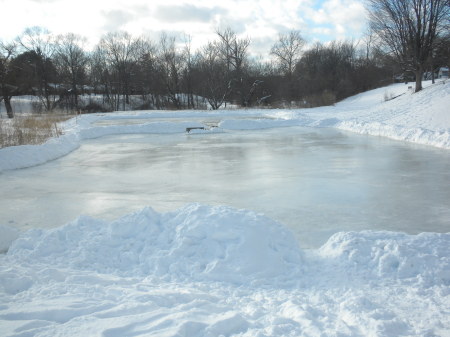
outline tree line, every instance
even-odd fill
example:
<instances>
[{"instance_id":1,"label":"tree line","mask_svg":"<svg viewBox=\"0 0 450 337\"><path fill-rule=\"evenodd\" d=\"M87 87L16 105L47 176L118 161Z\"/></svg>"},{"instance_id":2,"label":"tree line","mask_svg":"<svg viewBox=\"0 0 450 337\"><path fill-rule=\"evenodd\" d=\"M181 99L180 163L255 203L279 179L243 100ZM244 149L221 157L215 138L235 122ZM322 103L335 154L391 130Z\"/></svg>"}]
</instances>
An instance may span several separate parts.
<instances>
[{"instance_id":1,"label":"tree line","mask_svg":"<svg viewBox=\"0 0 450 337\"><path fill-rule=\"evenodd\" d=\"M449 41L448 26L441 29L442 11L420 23L421 30L406 42L394 41L394 33L388 34L387 26L391 18L391 29L395 30L395 19L388 17L393 11L390 5L424 2L440 3L440 0L372 0L371 28L360 41L336 41L326 44L316 43L306 48L305 40L298 30L280 34L270 51L271 60L267 61L251 57L249 53L250 37L241 38L230 28L216 31L216 39L193 51L189 36L180 42L174 37L163 33L157 42L145 37L135 37L124 31L105 34L91 51L87 51L85 38L71 33L56 36L39 27L29 28L17 39L8 43L0 42L0 99L5 105L8 117L12 118L14 114L11 104L12 96L33 95L39 98L40 108L45 111L62 110L84 112L112 111L132 109L217 109L228 104L243 107L261 106L280 107L308 107L331 104L344 98L391 82L395 76L409 72L421 81L423 72L428 69L433 72L435 65L449 65ZM416 35L426 40L423 47L412 41ZM399 13L399 18L415 11L413 7L406 12ZM419 22L413 18L407 22Z\"/></svg>"}]
</instances>

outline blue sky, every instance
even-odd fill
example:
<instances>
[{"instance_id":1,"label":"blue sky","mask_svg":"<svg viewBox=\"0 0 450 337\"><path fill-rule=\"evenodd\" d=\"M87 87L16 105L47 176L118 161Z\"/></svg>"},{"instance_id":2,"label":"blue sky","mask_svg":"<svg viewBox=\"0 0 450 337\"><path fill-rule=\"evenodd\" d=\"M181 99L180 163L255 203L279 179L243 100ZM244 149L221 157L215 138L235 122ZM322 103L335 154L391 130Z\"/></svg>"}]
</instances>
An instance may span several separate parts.
<instances>
[{"instance_id":1,"label":"blue sky","mask_svg":"<svg viewBox=\"0 0 450 337\"><path fill-rule=\"evenodd\" d=\"M359 39L367 26L365 12L362 0L195 0L111 0L107 1L89 0L0 0L0 7L3 13L0 22L0 40L7 41L19 35L25 28L33 26L43 26L55 34L74 33L87 37L90 45L96 44L102 35L110 31L124 30L136 36L144 34L156 40L162 31L177 36L180 43L186 35L192 36L192 45L194 49L216 38L215 31L219 28L231 27L237 34L252 38L251 50L254 55L267 54L279 34L295 29L300 30L304 38L310 43L317 41L326 42L337 39Z\"/></svg>"}]
</instances>

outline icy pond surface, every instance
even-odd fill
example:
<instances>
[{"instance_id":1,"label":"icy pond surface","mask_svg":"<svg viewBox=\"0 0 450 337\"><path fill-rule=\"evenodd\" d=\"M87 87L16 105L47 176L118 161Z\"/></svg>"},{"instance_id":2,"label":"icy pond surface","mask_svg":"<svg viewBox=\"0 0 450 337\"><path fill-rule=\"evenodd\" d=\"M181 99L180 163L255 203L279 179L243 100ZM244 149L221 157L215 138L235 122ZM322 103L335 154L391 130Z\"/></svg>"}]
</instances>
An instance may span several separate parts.
<instances>
[{"instance_id":1,"label":"icy pond surface","mask_svg":"<svg viewBox=\"0 0 450 337\"><path fill-rule=\"evenodd\" d=\"M215 205L228 205L260 212L287 225L296 234L303 248L320 247L334 232L371 229L399 231L413 234L425 231L438 232L450 232L450 155L447 151L374 137L357 135L332 129L290 127L276 129L204 134L154 134L109 136L84 142L78 150L62 158L37 167L0 173L2 183L0 223L21 228L60 226L83 214L110 220L148 205L161 212L173 210L191 202Z\"/></svg>"}]
</instances>

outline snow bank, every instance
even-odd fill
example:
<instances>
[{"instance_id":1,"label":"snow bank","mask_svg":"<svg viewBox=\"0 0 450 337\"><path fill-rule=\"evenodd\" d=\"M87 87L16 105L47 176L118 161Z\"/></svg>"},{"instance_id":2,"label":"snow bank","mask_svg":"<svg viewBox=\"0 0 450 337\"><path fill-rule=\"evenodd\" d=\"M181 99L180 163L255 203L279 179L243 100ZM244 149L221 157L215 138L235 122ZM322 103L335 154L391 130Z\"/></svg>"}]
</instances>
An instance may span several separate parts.
<instances>
[{"instance_id":1,"label":"snow bank","mask_svg":"<svg viewBox=\"0 0 450 337\"><path fill-rule=\"evenodd\" d=\"M3 336L169 336L402 336L447 336L450 329L449 305L450 291L450 234L427 233L418 235L384 232L337 233L319 250L301 251L290 232L280 224L253 212L226 207L191 204L176 211L161 214L146 208L111 222L82 217L62 227L48 230L30 230L14 241L6 255L0 257L0 324Z\"/></svg>"},{"instance_id":2,"label":"snow bank","mask_svg":"<svg viewBox=\"0 0 450 337\"><path fill-rule=\"evenodd\" d=\"M411 142L443 148L450 149L450 115L447 110L450 103L450 81L445 82L439 82L434 85L426 82L423 90L417 93L409 90L407 85L394 85L358 95L340 103L335 107L339 110L340 120L335 126L341 129L364 134L387 137L392 139ZM375 104L374 98L380 95L383 89L387 92L391 92L393 99Z\"/></svg>"},{"instance_id":3,"label":"snow bank","mask_svg":"<svg viewBox=\"0 0 450 337\"><path fill-rule=\"evenodd\" d=\"M306 260L292 233L279 223L255 212L223 206L209 206L197 204L190 204L173 212L159 213L148 207L112 222L107 222L84 216L62 227L47 230L33 229L26 232L13 242L8 252L9 258L22 262L45 264L60 268L66 268L125 276L154 276L166 281L215 281L251 284L255 282L285 283L289 280L311 278L307 273L324 274L325 270L314 271L317 266L332 264L335 275L352 272L353 277L369 278L418 279L428 285L450 285L450 234L426 233L415 235L380 231L344 232L335 234L319 249L314 260ZM12 240L18 234L5 227L0 227Z\"/></svg>"},{"instance_id":4,"label":"snow bank","mask_svg":"<svg viewBox=\"0 0 450 337\"><path fill-rule=\"evenodd\" d=\"M376 122L343 121L336 124L336 127L343 130L375 136L381 136L397 140L438 147L448 149L450 149L450 129L437 131L429 130L421 128L409 128L402 126Z\"/></svg>"},{"instance_id":5,"label":"snow bank","mask_svg":"<svg viewBox=\"0 0 450 337\"><path fill-rule=\"evenodd\" d=\"M361 232L343 232L334 234L319 250L320 256L331 261L334 265L338 266L347 273L351 271L353 275L358 274L362 278L382 280L388 278L416 281L427 287L437 285L450 285L450 233L445 234L431 233L423 233L416 235L409 235L401 233L365 231Z\"/></svg>"},{"instance_id":6,"label":"snow bank","mask_svg":"<svg viewBox=\"0 0 450 337\"><path fill-rule=\"evenodd\" d=\"M160 214L149 208L123 217L111 223L107 223L87 217L81 217L65 226L50 230L31 230L22 235L10 248L8 255L32 263L41 263L50 264L56 267L67 267L126 276L155 276L167 280L196 280L227 281L235 283L249 283L277 278L291 276L291 272L301 265L301 255L293 235L280 224L265 217L249 211L237 210L223 206L213 207L192 204L174 212Z\"/></svg>"},{"instance_id":7,"label":"snow bank","mask_svg":"<svg viewBox=\"0 0 450 337\"><path fill-rule=\"evenodd\" d=\"M46 143L39 145L27 145L8 147L0 149L0 173L5 170L29 167L39 165L66 155L76 149L80 146L80 140L78 134L67 134L59 137L50 139Z\"/></svg>"}]
</instances>

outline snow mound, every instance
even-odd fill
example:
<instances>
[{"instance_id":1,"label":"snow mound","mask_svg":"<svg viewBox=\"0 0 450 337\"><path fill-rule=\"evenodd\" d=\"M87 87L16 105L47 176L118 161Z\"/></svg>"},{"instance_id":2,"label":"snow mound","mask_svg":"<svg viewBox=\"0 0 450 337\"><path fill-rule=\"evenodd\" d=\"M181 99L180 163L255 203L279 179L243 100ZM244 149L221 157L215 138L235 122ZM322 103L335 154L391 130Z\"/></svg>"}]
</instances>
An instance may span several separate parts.
<instances>
[{"instance_id":1,"label":"snow mound","mask_svg":"<svg viewBox=\"0 0 450 337\"><path fill-rule=\"evenodd\" d=\"M447 336L450 326L448 311L450 292L450 234L429 233L416 235L375 231L337 233L319 250L302 251L289 231L278 223L254 212L227 207L190 204L173 212L159 213L148 207L111 222L82 217L60 228L49 230L29 230L13 242L7 254L0 257L0 325L5 336L251 336Z\"/></svg>"},{"instance_id":2,"label":"snow mound","mask_svg":"<svg viewBox=\"0 0 450 337\"><path fill-rule=\"evenodd\" d=\"M63 268L69 267L79 270L87 270L124 276L154 276L168 281L173 280L203 281L207 280L240 283L265 282L270 279L292 277L293 273L297 273L302 261L302 254L292 234L280 224L263 216L249 211L239 210L223 206L214 207L195 204L190 204L176 211L160 214L149 208L130 214L110 223L93 219L89 217L80 217L73 222L59 228L48 230L30 230L13 243L8 253L9 257L36 263L49 264Z\"/></svg>"},{"instance_id":3,"label":"snow mound","mask_svg":"<svg viewBox=\"0 0 450 337\"><path fill-rule=\"evenodd\" d=\"M401 233L368 231L358 232L343 232L335 234L318 250L306 253L300 249L291 232L280 223L248 210L240 210L225 206L211 206L196 204L190 204L173 212L159 213L148 207L137 212L126 215L111 223L83 216L64 226L48 230L34 229L22 234L9 248L8 257L20 263L47 264L55 267L96 272L121 276L154 277L160 280L189 282L206 281L253 284L297 284L310 285L318 282L335 284L351 280L401 280L430 286L439 284L450 285L450 234L426 233L411 235Z\"/></svg>"},{"instance_id":4,"label":"snow mound","mask_svg":"<svg viewBox=\"0 0 450 337\"><path fill-rule=\"evenodd\" d=\"M331 259L327 262L337 265L347 273L360 273L362 278L381 279L393 279L417 281L425 286L442 285L450 285L450 233L445 234L433 233L423 233L416 235L379 231L365 231L361 232L342 232L334 234L319 250L319 255L325 259Z\"/></svg>"},{"instance_id":5,"label":"snow mound","mask_svg":"<svg viewBox=\"0 0 450 337\"><path fill-rule=\"evenodd\" d=\"M12 242L18 238L20 232L15 228L3 225L0 225L0 253L5 253L8 249Z\"/></svg>"}]
</instances>

